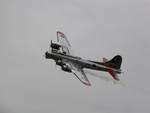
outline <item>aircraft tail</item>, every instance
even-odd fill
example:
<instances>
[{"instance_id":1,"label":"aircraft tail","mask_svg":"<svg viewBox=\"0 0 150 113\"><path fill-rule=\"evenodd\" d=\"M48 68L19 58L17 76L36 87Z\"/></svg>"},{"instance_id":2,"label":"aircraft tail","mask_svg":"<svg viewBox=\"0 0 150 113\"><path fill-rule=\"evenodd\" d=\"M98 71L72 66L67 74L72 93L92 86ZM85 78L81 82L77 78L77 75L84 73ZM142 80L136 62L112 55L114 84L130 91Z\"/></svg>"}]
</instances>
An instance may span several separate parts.
<instances>
[{"instance_id":1,"label":"aircraft tail","mask_svg":"<svg viewBox=\"0 0 150 113\"><path fill-rule=\"evenodd\" d=\"M116 55L115 57L110 60L108 60L105 58L103 58L103 63L99 62L91 61L98 64L103 65L108 67L108 72L115 80L119 80L118 76L116 75L121 73L120 67L121 68L122 61L122 57L120 55ZM115 70L117 71L114 71Z\"/></svg>"},{"instance_id":2,"label":"aircraft tail","mask_svg":"<svg viewBox=\"0 0 150 113\"><path fill-rule=\"evenodd\" d=\"M116 55L115 57L108 61L107 60L106 58L103 58L103 62L106 63L104 64L112 68L119 69L121 68L122 61L122 57L120 55Z\"/></svg>"},{"instance_id":3,"label":"aircraft tail","mask_svg":"<svg viewBox=\"0 0 150 113\"><path fill-rule=\"evenodd\" d=\"M106 58L103 58L103 60L104 64L108 66L109 67L117 69L120 69L121 67L122 61L122 57L120 55L116 55L115 57L108 61ZM115 80L119 80L119 79L116 72L114 72L111 68L108 72Z\"/></svg>"}]
</instances>

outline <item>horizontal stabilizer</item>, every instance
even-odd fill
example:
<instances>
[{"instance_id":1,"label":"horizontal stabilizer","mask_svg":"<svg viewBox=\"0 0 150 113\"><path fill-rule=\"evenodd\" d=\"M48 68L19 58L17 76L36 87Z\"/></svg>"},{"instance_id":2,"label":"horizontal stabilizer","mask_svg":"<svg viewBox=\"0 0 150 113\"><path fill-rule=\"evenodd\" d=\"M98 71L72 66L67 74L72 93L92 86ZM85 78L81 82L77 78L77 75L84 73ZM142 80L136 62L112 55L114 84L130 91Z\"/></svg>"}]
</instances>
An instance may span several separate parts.
<instances>
[{"instance_id":1,"label":"horizontal stabilizer","mask_svg":"<svg viewBox=\"0 0 150 113\"><path fill-rule=\"evenodd\" d=\"M120 69L122 61L122 59L120 55L118 55L113 58L113 59L109 61L105 58L103 58L103 64L104 62L107 66L108 64L110 68L111 67L115 68ZM120 80L119 79L117 75L117 73L116 73L112 70L111 69L107 72L116 80Z\"/></svg>"},{"instance_id":2,"label":"horizontal stabilizer","mask_svg":"<svg viewBox=\"0 0 150 113\"><path fill-rule=\"evenodd\" d=\"M72 73L84 84L88 86L91 86L91 84L88 79L83 70L79 70L79 71L72 70Z\"/></svg>"},{"instance_id":3,"label":"horizontal stabilizer","mask_svg":"<svg viewBox=\"0 0 150 113\"><path fill-rule=\"evenodd\" d=\"M108 71L111 76L116 80L120 80L119 79L117 75L113 70L110 70Z\"/></svg>"}]
</instances>

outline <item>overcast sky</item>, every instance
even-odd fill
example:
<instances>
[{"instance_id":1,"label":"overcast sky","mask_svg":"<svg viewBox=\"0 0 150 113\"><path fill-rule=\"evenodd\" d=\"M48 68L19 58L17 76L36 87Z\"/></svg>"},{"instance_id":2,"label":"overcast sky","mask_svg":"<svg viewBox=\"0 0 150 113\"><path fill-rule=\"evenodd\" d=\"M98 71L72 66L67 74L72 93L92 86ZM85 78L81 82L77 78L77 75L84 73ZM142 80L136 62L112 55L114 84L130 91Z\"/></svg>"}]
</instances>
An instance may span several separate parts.
<instances>
[{"instance_id":1,"label":"overcast sky","mask_svg":"<svg viewBox=\"0 0 150 113\"><path fill-rule=\"evenodd\" d=\"M150 45L150 0L0 0L0 82L0 113L150 113L150 76L149 72ZM121 82L114 84L110 77L108 81L100 76L104 76L108 78L109 74L102 72L91 72L100 77L95 77L88 74L87 75L92 85L91 87L84 86L76 77L71 74L64 72L63 73L59 67L58 68L52 60L46 60L43 56L44 52L48 49L50 40L56 40L56 32L57 30L64 32L68 38L76 55L87 59L100 61L104 57L110 59L117 54L122 55L123 59L122 69L124 73L121 76Z\"/></svg>"}]
</instances>

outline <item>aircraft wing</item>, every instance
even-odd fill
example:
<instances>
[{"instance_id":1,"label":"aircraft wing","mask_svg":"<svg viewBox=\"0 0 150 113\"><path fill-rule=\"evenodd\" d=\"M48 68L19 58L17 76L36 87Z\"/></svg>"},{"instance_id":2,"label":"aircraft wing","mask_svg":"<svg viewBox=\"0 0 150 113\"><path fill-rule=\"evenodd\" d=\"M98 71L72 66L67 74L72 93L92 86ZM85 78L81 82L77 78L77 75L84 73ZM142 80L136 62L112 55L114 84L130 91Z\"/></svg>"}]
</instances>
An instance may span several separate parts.
<instances>
[{"instance_id":1,"label":"aircraft wing","mask_svg":"<svg viewBox=\"0 0 150 113\"><path fill-rule=\"evenodd\" d=\"M59 31L57 31L57 42L59 42L62 47L62 51L68 55L73 55L73 53L71 49L71 46L67 38L64 33L63 33Z\"/></svg>"},{"instance_id":2,"label":"aircraft wing","mask_svg":"<svg viewBox=\"0 0 150 113\"><path fill-rule=\"evenodd\" d=\"M84 84L88 86L92 86L91 85L89 81L82 68L81 68L76 65L77 66L73 65L72 64L73 70L72 68L72 73Z\"/></svg>"},{"instance_id":3,"label":"aircraft wing","mask_svg":"<svg viewBox=\"0 0 150 113\"><path fill-rule=\"evenodd\" d=\"M65 60L61 60L66 64L69 65L72 70L72 73L84 84L88 86L90 86L91 85L88 79L80 65L73 63ZM59 31L57 31L57 42L60 43L61 47L62 45L62 52L67 53L65 54L70 55L74 56L73 52L72 51L71 46L67 38L64 33L63 33Z\"/></svg>"}]
</instances>

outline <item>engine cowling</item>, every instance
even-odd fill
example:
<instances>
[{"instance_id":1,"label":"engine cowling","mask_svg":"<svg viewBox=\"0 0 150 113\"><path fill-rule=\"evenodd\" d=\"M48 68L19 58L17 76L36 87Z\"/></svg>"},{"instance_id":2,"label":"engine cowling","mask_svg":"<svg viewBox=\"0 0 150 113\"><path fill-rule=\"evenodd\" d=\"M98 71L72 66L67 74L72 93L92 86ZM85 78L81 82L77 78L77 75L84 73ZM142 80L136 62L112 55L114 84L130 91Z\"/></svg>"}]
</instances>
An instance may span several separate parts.
<instances>
[{"instance_id":1,"label":"engine cowling","mask_svg":"<svg viewBox=\"0 0 150 113\"><path fill-rule=\"evenodd\" d=\"M53 55L48 52L45 52L45 58L49 59L53 59L55 57Z\"/></svg>"},{"instance_id":2,"label":"engine cowling","mask_svg":"<svg viewBox=\"0 0 150 113\"><path fill-rule=\"evenodd\" d=\"M56 65L63 66L64 64L60 59L58 60L56 60Z\"/></svg>"},{"instance_id":3,"label":"engine cowling","mask_svg":"<svg viewBox=\"0 0 150 113\"><path fill-rule=\"evenodd\" d=\"M61 68L62 70L66 72L70 72L71 74L72 71L70 67L66 65L63 65Z\"/></svg>"},{"instance_id":4,"label":"engine cowling","mask_svg":"<svg viewBox=\"0 0 150 113\"><path fill-rule=\"evenodd\" d=\"M51 48L53 49L60 50L61 45L60 45L56 43L51 43Z\"/></svg>"}]
</instances>

